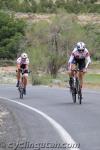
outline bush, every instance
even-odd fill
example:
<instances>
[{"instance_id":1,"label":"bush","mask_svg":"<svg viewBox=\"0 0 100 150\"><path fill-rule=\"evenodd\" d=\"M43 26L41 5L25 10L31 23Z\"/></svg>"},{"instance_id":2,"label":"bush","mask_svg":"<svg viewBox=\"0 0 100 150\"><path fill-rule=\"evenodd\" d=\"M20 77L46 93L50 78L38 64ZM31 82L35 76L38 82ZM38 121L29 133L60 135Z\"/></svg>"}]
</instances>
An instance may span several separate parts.
<instances>
[{"instance_id":1,"label":"bush","mask_svg":"<svg viewBox=\"0 0 100 150\"><path fill-rule=\"evenodd\" d=\"M42 82L38 76L34 74L32 76L32 85L40 85Z\"/></svg>"},{"instance_id":2,"label":"bush","mask_svg":"<svg viewBox=\"0 0 100 150\"><path fill-rule=\"evenodd\" d=\"M13 66L15 65L15 61L14 60L2 59L0 61L0 67Z\"/></svg>"},{"instance_id":3,"label":"bush","mask_svg":"<svg viewBox=\"0 0 100 150\"><path fill-rule=\"evenodd\" d=\"M88 4L87 7L88 12L91 13L100 13L100 4Z\"/></svg>"},{"instance_id":4,"label":"bush","mask_svg":"<svg viewBox=\"0 0 100 150\"><path fill-rule=\"evenodd\" d=\"M20 44L24 36L24 32L25 22L24 22L20 20L14 20L16 19L12 16L5 13L0 12L0 58L3 58L12 59L16 58L17 54L20 49Z\"/></svg>"}]
</instances>

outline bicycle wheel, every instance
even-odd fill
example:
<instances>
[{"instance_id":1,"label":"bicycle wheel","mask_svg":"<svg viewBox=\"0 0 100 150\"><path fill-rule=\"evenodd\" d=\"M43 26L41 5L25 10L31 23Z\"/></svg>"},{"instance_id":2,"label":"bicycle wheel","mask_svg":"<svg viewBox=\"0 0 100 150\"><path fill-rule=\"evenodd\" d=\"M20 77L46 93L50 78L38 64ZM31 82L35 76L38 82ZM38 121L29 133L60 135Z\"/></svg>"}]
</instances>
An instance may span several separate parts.
<instances>
[{"instance_id":1,"label":"bicycle wheel","mask_svg":"<svg viewBox=\"0 0 100 150\"><path fill-rule=\"evenodd\" d=\"M72 95L73 103L76 103L76 89L74 87L72 90Z\"/></svg>"},{"instance_id":2,"label":"bicycle wheel","mask_svg":"<svg viewBox=\"0 0 100 150\"><path fill-rule=\"evenodd\" d=\"M20 99L23 99L23 88L21 88L20 91Z\"/></svg>"},{"instance_id":3,"label":"bicycle wheel","mask_svg":"<svg viewBox=\"0 0 100 150\"><path fill-rule=\"evenodd\" d=\"M79 104L83 103L82 102L82 92L80 86L79 84L79 86L78 96Z\"/></svg>"},{"instance_id":4,"label":"bicycle wheel","mask_svg":"<svg viewBox=\"0 0 100 150\"><path fill-rule=\"evenodd\" d=\"M76 79L74 78L72 78L72 82L70 86L71 86L71 91L73 102L74 103L76 103Z\"/></svg>"},{"instance_id":5,"label":"bicycle wheel","mask_svg":"<svg viewBox=\"0 0 100 150\"><path fill-rule=\"evenodd\" d=\"M23 92L24 94L23 87L21 85L21 83L18 88L19 94L20 99L23 99Z\"/></svg>"}]
</instances>

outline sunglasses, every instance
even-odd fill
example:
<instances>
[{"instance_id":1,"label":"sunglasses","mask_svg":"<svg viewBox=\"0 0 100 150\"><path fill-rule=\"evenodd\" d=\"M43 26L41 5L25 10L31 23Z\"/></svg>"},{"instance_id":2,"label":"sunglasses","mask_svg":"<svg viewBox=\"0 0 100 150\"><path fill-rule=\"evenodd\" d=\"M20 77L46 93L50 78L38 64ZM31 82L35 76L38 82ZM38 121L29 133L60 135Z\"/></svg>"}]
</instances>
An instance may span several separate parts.
<instances>
[{"instance_id":1,"label":"sunglasses","mask_svg":"<svg viewBox=\"0 0 100 150\"><path fill-rule=\"evenodd\" d=\"M80 49L82 50L77 50L80 52L84 52L84 49Z\"/></svg>"}]
</instances>

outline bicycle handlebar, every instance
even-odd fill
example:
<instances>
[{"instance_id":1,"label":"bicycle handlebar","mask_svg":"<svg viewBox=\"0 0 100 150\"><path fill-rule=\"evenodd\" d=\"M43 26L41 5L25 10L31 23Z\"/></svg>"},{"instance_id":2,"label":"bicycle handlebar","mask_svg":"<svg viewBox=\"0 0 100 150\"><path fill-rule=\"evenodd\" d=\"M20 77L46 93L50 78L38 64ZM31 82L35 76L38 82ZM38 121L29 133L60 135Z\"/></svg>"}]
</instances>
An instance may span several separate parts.
<instances>
[{"instance_id":1,"label":"bicycle handlebar","mask_svg":"<svg viewBox=\"0 0 100 150\"><path fill-rule=\"evenodd\" d=\"M73 71L77 72L78 71L83 72L83 70L75 69L70 70Z\"/></svg>"},{"instance_id":2,"label":"bicycle handlebar","mask_svg":"<svg viewBox=\"0 0 100 150\"><path fill-rule=\"evenodd\" d=\"M28 69L24 69L22 68L18 70L22 73L23 75L25 71L26 70ZM31 73L31 69L30 71L29 69L27 73L30 74ZM17 73L19 71L17 70L16 70Z\"/></svg>"}]
</instances>

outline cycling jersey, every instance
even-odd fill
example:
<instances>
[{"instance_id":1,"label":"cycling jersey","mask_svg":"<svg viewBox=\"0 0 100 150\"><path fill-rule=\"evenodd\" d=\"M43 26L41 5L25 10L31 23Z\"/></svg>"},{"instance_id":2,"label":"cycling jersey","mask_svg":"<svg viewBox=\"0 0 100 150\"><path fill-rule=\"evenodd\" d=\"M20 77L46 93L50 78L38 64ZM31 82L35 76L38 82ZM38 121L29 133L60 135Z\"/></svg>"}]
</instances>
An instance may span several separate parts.
<instances>
[{"instance_id":1,"label":"cycling jersey","mask_svg":"<svg viewBox=\"0 0 100 150\"><path fill-rule=\"evenodd\" d=\"M29 59L28 58L24 59L20 57L17 59L17 64L23 65L22 64L28 65L29 63Z\"/></svg>"},{"instance_id":2,"label":"cycling jersey","mask_svg":"<svg viewBox=\"0 0 100 150\"><path fill-rule=\"evenodd\" d=\"M78 69L81 70L88 67L89 63L91 62L90 55L87 49L85 48L86 49L82 52L80 52L76 49L78 48L74 48L74 50L73 50L69 60L68 63L70 64L74 64L78 65ZM71 69L71 66L69 66L69 69Z\"/></svg>"},{"instance_id":3,"label":"cycling jersey","mask_svg":"<svg viewBox=\"0 0 100 150\"><path fill-rule=\"evenodd\" d=\"M28 73L28 69L26 69L26 65L30 64L29 63L29 59L28 58L24 59L20 57L17 59L17 64L19 64L21 69L25 69L24 72L24 73Z\"/></svg>"}]
</instances>

